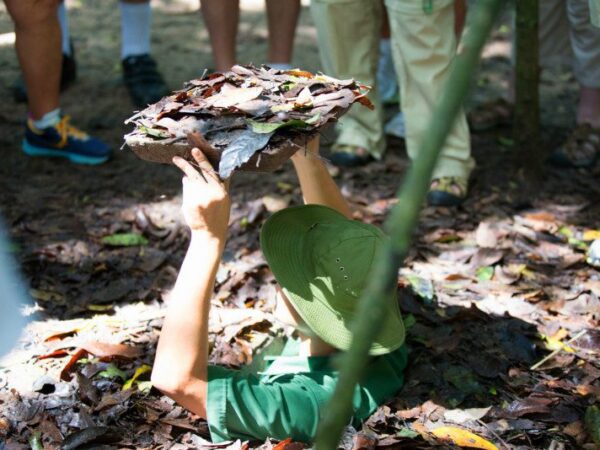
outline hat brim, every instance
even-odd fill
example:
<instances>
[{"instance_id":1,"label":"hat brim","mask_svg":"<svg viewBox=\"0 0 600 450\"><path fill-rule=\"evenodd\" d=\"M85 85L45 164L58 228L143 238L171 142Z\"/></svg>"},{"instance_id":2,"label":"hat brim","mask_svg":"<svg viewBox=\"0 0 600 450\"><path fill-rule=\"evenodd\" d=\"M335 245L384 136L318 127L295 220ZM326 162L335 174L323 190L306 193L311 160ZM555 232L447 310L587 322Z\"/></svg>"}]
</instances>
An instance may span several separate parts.
<instances>
[{"instance_id":1,"label":"hat brim","mask_svg":"<svg viewBox=\"0 0 600 450\"><path fill-rule=\"evenodd\" d=\"M349 308L341 311L332 307L330 290L320 288L321 284L314 274L312 254L314 245L313 240L307 239L308 233L317 223L343 223L347 226L367 228L372 226L348 219L333 209L319 205L306 205L302 206L287 208L276 213L264 224L261 233L261 246L265 257L283 291L306 324L323 340L329 344L342 350L349 349L352 341L351 324L354 318L358 300L348 295L345 301ZM404 327L395 292L386 304L385 321L370 350L370 354L377 355L388 353L400 347L404 342ZM334 304L340 304L339 297Z\"/></svg>"}]
</instances>

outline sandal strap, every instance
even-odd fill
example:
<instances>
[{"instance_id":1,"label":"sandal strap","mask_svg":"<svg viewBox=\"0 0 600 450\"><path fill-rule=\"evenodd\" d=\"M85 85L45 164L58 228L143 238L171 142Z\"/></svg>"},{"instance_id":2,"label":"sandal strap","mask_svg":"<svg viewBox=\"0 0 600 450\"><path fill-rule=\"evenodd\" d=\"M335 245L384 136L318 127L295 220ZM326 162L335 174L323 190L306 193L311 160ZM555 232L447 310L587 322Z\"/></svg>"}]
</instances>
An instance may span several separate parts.
<instances>
[{"instance_id":1,"label":"sandal strap","mask_svg":"<svg viewBox=\"0 0 600 450\"><path fill-rule=\"evenodd\" d=\"M367 149L361 146L354 145L348 144L334 144L331 150L335 153L346 153L362 157L366 157L370 155Z\"/></svg>"},{"instance_id":2,"label":"sandal strap","mask_svg":"<svg viewBox=\"0 0 600 450\"><path fill-rule=\"evenodd\" d=\"M442 177L432 180L430 191L438 191L445 192L452 195L462 198L466 197L467 193L468 182L466 179L458 177Z\"/></svg>"}]
</instances>

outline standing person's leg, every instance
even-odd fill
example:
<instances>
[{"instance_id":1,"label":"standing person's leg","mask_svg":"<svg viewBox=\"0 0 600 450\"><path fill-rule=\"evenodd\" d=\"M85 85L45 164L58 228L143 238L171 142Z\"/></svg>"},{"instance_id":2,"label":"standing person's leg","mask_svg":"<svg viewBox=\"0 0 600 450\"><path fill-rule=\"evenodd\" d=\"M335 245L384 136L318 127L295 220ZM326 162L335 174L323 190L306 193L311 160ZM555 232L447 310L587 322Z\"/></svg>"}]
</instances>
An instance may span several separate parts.
<instances>
[{"instance_id":1,"label":"standing person's leg","mask_svg":"<svg viewBox=\"0 0 600 450\"><path fill-rule=\"evenodd\" d=\"M76 63L73 55L73 51L70 40L68 17L64 2L60 2L57 10L60 27L62 52L62 66L60 84L60 91L64 90L76 80ZM14 100L19 103L28 101L27 91L23 77L19 76L15 81L12 88Z\"/></svg>"},{"instance_id":2,"label":"standing person's leg","mask_svg":"<svg viewBox=\"0 0 600 450\"><path fill-rule=\"evenodd\" d=\"M151 38L152 12L150 0L121 0L119 3L121 15L121 56L124 82L135 106L142 109L149 104L156 102L169 93L165 82L158 70L155 62L151 55Z\"/></svg>"},{"instance_id":3,"label":"standing person's leg","mask_svg":"<svg viewBox=\"0 0 600 450\"><path fill-rule=\"evenodd\" d=\"M68 117L62 117L59 105L59 88L61 72L61 39L57 11L58 2L53 0L4 0L9 12L15 24L16 48L19 61L29 95L29 113L23 145L23 151L32 156L44 156L63 157L77 163L98 164L108 160L111 150L103 142L89 136L69 124Z\"/></svg>"},{"instance_id":4,"label":"standing person's leg","mask_svg":"<svg viewBox=\"0 0 600 450\"><path fill-rule=\"evenodd\" d=\"M29 109L31 117L35 120L42 118L45 114L55 110L59 107L59 89L61 69L61 34L57 14L58 0L4 0L7 8L15 24L16 44L16 51L29 95Z\"/></svg>"},{"instance_id":5,"label":"standing person's leg","mask_svg":"<svg viewBox=\"0 0 600 450\"><path fill-rule=\"evenodd\" d=\"M201 0L201 11L207 28L209 33L215 66L215 70L220 71L225 71L230 69L236 63L236 41L239 18L239 0Z\"/></svg>"},{"instance_id":6,"label":"standing person's leg","mask_svg":"<svg viewBox=\"0 0 600 450\"><path fill-rule=\"evenodd\" d=\"M296 28L300 11L300 0L266 0L269 36L268 65L274 68L281 69L287 69L291 68L291 64L294 42Z\"/></svg>"},{"instance_id":7,"label":"standing person's leg","mask_svg":"<svg viewBox=\"0 0 600 450\"><path fill-rule=\"evenodd\" d=\"M552 161L562 165L591 166L600 154L600 29L592 25L591 21L589 5L588 1L574 0L567 0L567 15L569 23L569 36L574 59L574 72L580 88L579 99L577 110L576 127L566 142L552 156Z\"/></svg>"},{"instance_id":8,"label":"standing person's leg","mask_svg":"<svg viewBox=\"0 0 600 450\"><path fill-rule=\"evenodd\" d=\"M378 48L381 31L382 6L379 1L367 0L311 0L312 16L318 32L318 43L323 69L326 74L339 78L353 78L373 87L369 97L375 106L373 111L356 104L341 120L337 128L339 133L331 158L334 163L347 166L365 164L371 156L380 159L385 149L385 142L383 130L383 112L376 82L376 76L378 57Z\"/></svg>"},{"instance_id":9,"label":"standing person's leg","mask_svg":"<svg viewBox=\"0 0 600 450\"><path fill-rule=\"evenodd\" d=\"M540 68L550 68L567 64L572 60L572 52L569 37L569 24L566 12L565 0L544 0L539 2L539 19L538 24L539 52ZM516 36L513 23L511 57L511 70L508 77L508 88L505 98L499 98L483 104L477 107L469 113L469 120L472 131L477 132L486 131L501 125L511 125L515 100L515 73L514 66L516 59L514 40Z\"/></svg>"},{"instance_id":10,"label":"standing person's leg","mask_svg":"<svg viewBox=\"0 0 600 450\"><path fill-rule=\"evenodd\" d=\"M454 3L455 25L455 34L459 40L464 28L467 11L467 7L466 0L455 0Z\"/></svg>"},{"instance_id":11,"label":"standing person's leg","mask_svg":"<svg viewBox=\"0 0 600 450\"><path fill-rule=\"evenodd\" d=\"M593 127L600 129L600 28L591 25L589 3L580 1L568 0L567 5L567 10L570 23L570 35L574 56L574 69L575 75L580 85L580 97L578 107L577 124L589 124Z\"/></svg>"},{"instance_id":12,"label":"standing person's leg","mask_svg":"<svg viewBox=\"0 0 600 450\"><path fill-rule=\"evenodd\" d=\"M423 0L386 0L392 33L392 43L401 89L401 103L406 122L406 140L407 152L412 160L416 157L420 143L429 125L433 110L442 94L456 51L454 4L453 0L441 0L432 3L431 11L425 11ZM451 205L459 203L466 195L467 182L474 165L470 150L470 137L465 116L461 111L448 137L433 175L432 187L428 199L431 205Z\"/></svg>"}]
</instances>

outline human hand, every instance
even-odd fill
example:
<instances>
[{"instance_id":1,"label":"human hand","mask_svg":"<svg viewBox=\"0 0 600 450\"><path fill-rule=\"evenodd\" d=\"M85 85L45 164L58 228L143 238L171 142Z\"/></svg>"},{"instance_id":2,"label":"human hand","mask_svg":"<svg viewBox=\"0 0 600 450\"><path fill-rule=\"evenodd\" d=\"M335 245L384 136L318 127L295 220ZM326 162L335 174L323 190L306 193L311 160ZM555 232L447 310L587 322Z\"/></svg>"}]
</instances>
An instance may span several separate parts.
<instances>
[{"instance_id":1,"label":"human hand","mask_svg":"<svg viewBox=\"0 0 600 450\"><path fill-rule=\"evenodd\" d=\"M227 233L231 202L228 192L228 181L222 182L205 156L199 149L193 148L192 155L198 165L196 169L191 163L180 157L174 157L173 162L185 175L182 180L183 192L182 211L186 222L193 234L198 233L207 233L211 236L224 241Z\"/></svg>"}]
</instances>

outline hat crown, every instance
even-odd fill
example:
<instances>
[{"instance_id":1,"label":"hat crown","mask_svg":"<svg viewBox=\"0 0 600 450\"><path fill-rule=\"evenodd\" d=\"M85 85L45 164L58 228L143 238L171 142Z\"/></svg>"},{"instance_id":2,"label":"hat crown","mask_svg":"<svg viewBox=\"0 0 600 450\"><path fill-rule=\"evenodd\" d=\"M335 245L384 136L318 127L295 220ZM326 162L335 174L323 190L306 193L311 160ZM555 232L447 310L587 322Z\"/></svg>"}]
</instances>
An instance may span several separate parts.
<instances>
[{"instance_id":1,"label":"hat crown","mask_svg":"<svg viewBox=\"0 0 600 450\"><path fill-rule=\"evenodd\" d=\"M314 232L318 233L319 245L313 247L313 261L315 269L315 277L322 279L328 286L334 296L342 295L345 299L349 295L357 299L359 298L367 284L374 262L379 256L384 244L383 237L368 229L341 226L337 224L319 223L312 227L309 236Z\"/></svg>"}]
</instances>

